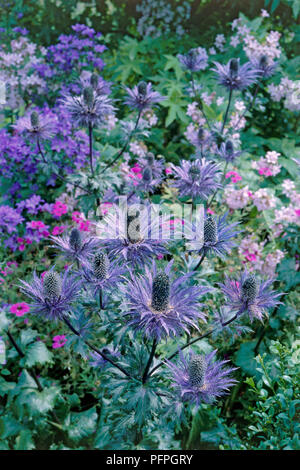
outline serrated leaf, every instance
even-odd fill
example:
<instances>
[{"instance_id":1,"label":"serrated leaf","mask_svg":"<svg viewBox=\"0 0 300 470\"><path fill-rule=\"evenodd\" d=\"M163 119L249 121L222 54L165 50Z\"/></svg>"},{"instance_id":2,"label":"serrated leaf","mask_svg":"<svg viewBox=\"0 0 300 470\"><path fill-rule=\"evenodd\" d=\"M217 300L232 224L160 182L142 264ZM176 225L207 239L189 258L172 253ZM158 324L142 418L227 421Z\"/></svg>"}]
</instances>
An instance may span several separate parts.
<instances>
[{"instance_id":1,"label":"serrated leaf","mask_svg":"<svg viewBox=\"0 0 300 470\"><path fill-rule=\"evenodd\" d=\"M46 346L42 341L38 341L28 347L27 352L26 350L25 364L27 367L31 367L36 364L40 364L51 363L52 361L52 353L48 350Z\"/></svg>"}]
</instances>

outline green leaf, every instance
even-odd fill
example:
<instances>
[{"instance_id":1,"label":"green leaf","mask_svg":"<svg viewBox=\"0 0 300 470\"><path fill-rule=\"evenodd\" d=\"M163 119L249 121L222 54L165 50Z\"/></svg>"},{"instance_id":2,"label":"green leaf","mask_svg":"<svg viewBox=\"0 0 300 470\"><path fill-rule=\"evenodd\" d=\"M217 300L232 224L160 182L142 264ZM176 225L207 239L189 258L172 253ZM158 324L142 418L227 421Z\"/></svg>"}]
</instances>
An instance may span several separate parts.
<instances>
[{"instance_id":1,"label":"green leaf","mask_svg":"<svg viewBox=\"0 0 300 470\"><path fill-rule=\"evenodd\" d=\"M96 429L97 420L98 416L94 408L92 408L84 412L78 413L71 413L70 423L67 423L67 429L69 437L74 440L77 441L94 433Z\"/></svg>"},{"instance_id":2,"label":"green leaf","mask_svg":"<svg viewBox=\"0 0 300 470\"><path fill-rule=\"evenodd\" d=\"M16 450L30 450L35 448L35 446L32 439L32 434L30 430L26 429L25 429L20 432L20 435L16 438L16 442L14 448Z\"/></svg>"},{"instance_id":3,"label":"green leaf","mask_svg":"<svg viewBox=\"0 0 300 470\"><path fill-rule=\"evenodd\" d=\"M46 346L42 341L38 341L28 347L26 351L25 364L27 367L31 367L36 364L41 364L50 363L53 361L52 358L52 353L48 350Z\"/></svg>"}]
</instances>

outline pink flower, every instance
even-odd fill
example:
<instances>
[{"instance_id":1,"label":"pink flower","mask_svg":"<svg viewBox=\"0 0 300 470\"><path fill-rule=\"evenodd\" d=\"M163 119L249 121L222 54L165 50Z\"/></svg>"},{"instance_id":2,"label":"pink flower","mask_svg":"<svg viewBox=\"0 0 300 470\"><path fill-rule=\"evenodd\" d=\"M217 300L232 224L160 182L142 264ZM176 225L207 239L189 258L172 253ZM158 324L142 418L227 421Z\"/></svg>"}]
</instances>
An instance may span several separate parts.
<instances>
[{"instance_id":1,"label":"pink flower","mask_svg":"<svg viewBox=\"0 0 300 470\"><path fill-rule=\"evenodd\" d=\"M28 227L34 229L38 229L45 228L45 224L41 221L31 221L30 223L29 221Z\"/></svg>"},{"instance_id":2,"label":"pink flower","mask_svg":"<svg viewBox=\"0 0 300 470\"><path fill-rule=\"evenodd\" d=\"M211 209L209 208L205 211L209 214L212 214L212 216L215 212Z\"/></svg>"},{"instance_id":3,"label":"pink flower","mask_svg":"<svg viewBox=\"0 0 300 470\"><path fill-rule=\"evenodd\" d=\"M226 173L225 178L230 178L231 176L231 180L234 184L235 183L239 181L242 181L242 178L237 172L233 171L228 171L230 172Z\"/></svg>"},{"instance_id":4,"label":"pink flower","mask_svg":"<svg viewBox=\"0 0 300 470\"><path fill-rule=\"evenodd\" d=\"M52 348L55 349L63 347L66 344L67 340L67 339L65 335L57 335L53 337L53 341Z\"/></svg>"},{"instance_id":5,"label":"pink flower","mask_svg":"<svg viewBox=\"0 0 300 470\"><path fill-rule=\"evenodd\" d=\"M172 174L172 169L168 167L165 168L165 173L168 174Z\"/></svg>"},{"instance_id":6,"label":"pink flower","mask_svg":"<svg viewBox=\"0 0 300 470\"><path fill-rule=\"evenodd\" d=\"M28 304L24 302L20 302L22 303L17 303L10 306L10 312L14 314L16 314L16 316L20 317L24 315L30 311L30 308Z\"/></svg>"},{"instance_id":7,"label":"pink flower","mask_svg":"<svg viewBox=\"0 0 300 470\"><path fill-rule=\"evenodd\" d=\"M299 218L300 216L300 209L296 209L295 212L295 213Z\"/></svg>"},{"instance_id":8,"label":"pink flower","mask_svg":"<svg viewBox=\"0 0 300 470\"><path fill-rule=\"evenodd\" d=\"M55 226L52 231L52 235L55 236L59 235L63 233L66 227L64 226Z\"/></svg>"},{"instance_id":9,"label":"pink flower","mask_svg":"<svg viewBox=\"0 0 300 470\"><path fill-rule=\"evenodd\" d=\"M21 246L20 244L18 248L19 250L20 251L24 251L25 249L25 245L21 244Z\"/></svg>"},{"instance_id":10,"label":"pink flower","mask_svg":"<svg viewBox=\"0 0 300 470\"><path fill-rule=\"evenodd\" d=\"M163 258L164 255L162 254L158 254L157 256L157 260L158 258L159 260Z\"/></svg>"},{"instance_id":11,"label":"pink flower","mask_svg":"<svg viewBox=\"0 0 300 470\"><path fill-rule=\"evenodd\" d=\"M90 230L90 221L86 220L82 220L79 225L78 227L80 231L89 232Z\"/></svg>"},{"instance_id":12,"label":"pink flower","mask_svg":"<svg viewBox=\"0 0 300 470\"><path fill-rule=\"evenodd\" d=\"M68 211L67 205L59 201L56 201L53 206L52 209L52 213L53 215L58 217L62 216L62 215L67 213Z\"/></svg>"},{"instance_id":13,"label":"pink flower","mask_svg":"<svg viewBox=\"0 0 300 470\"><path fill-rule=\"evenodd\" d=\"M135 164L131 169L132 172L137 173L141 173L142 168L137 164Z\"/></svg>"},{"instance_id":14,"label":"pink flower","mask_svg":"<svg viewBox=\"0 0 300 470\"><path fill-rule=\"evenodd\" d=\"M271 169L267 167L261 167L258 171L259 174L265 176L272 176L273 173Z\"/></svg>"},{"instance_id":15,"label":"pink flower","mask_svg":"<svg viewBox=\"0 0 300 470\"><path fill-rule=\"evenodd\" d=\"M75 210L72 214L72 220L76 222L77 223L79 223L81 220L81 216L80 212L76 211Z\"/></svg>"}]
</instances>

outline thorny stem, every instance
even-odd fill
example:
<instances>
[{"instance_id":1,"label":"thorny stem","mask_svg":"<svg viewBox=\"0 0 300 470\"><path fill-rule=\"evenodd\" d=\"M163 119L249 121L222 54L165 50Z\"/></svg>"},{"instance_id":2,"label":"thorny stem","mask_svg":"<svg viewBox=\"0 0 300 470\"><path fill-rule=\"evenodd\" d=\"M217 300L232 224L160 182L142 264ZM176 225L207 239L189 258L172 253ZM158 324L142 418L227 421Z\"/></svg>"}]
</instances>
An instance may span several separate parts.
<instances>
[{"instance_id":1,"label":"thorny stem","mask_svg":"<svg viewBox=\"0 0 300 470\"><path fill-rule=\"evenodd\" d=\"M157 340L155 339L154 338L151 351L145 370L142 379L143 384L147 381L148 377L148 373L154 356L157 345Z\"/></svg>"},{"instance_id":2,"label":"thorny stem","mask_svg":"<svg viewBox=\"0 0 300 470\"><path fill-rule=\"evenodd\" d=\"M217 328L213 329L212 329L206 333L190 341L180 348L181 351L185 349L198 341L207 337L217 330ZM149 372L148 377L150 377L154 372L155 371L163 365L165 364L165 359L158 364ZM238 317L238 313L232 317L232 318L227 321L223 323L223 327L226 326L232 322ZM179 349L167 358L167 360L171 360L172 359L179 353Z\"/></svg>"},{"instance_id":3,"label":"thorny stem","mask_svg":"<svg viewBox=\"0 0 300 470\"><path fill-rule=\"evenodd\" d=\"M125 375L130 378L132 378L130 374L122 367L113 361L104 353L97 348L92 345L89 341L85 340L84 339L84 343L91 349L98 354L112 365L118 369ZM76 336L81 337L81 336L80 332L75 329L66 317L63 317L63 320L68 327Z\"/></svg>"},{"instance_id":4,"label":"thorny stem","mask_svg":"<svg viewBox=\"0 0 300 470\"><path fill-rule=\"evenodd\" d=\"M118 154L117 155L112 161L113 162L108 163L100 173L101 174L103 173L117 161L123 154L127 148L128 145L132 137L138 126L139 121L141 116L141 111L139 111L137 118L137 120L134 128L130 134L129 134L128 138Z\"/></svg>"}]
</instances>

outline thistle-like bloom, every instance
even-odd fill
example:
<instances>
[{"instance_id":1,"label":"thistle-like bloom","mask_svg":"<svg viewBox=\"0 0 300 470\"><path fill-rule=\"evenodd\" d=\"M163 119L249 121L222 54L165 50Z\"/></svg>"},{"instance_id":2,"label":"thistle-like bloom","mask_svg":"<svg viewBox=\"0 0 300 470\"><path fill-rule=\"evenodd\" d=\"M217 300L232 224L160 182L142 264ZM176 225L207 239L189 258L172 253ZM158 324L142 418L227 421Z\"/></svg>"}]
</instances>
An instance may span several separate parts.
<instances>
[{"instance_id":1,"label":"thistle-like bloom","mask_svg":"<svg viewBox=\"0 0 300 470\"><path fill-rule=\"evenodd\" d=\"M17 123L13 126L17 132L22 133L24 132L30 139L34 140L38 139L43 140L51 139L53 136L55 131L54 129L54 125L53 121L46 116L40 115L34 110L29 116L24 116L18 119Z\"/></svg>"},{"instance_id":2,"label":"thistle-like bloom","mask_svg":"<svg viewBox=\"0 0 300 470\"><path fill-rule=\"evenodd\" d=\"M202 160L198 159L192 162L183 159L180 166L178 167L172 164L173 173L176 179L171 185L179 190L179 196L183 197L187 196L193 199L198 198L205 200L216 190L222 186L217 180L220 171L219 164L206 161L204 157Z\"/></svg>"},{"instance_id":3,"label":"thistle-like bloom","mask_svg":"<svg viewBox=\"0 0 300 470\"><path fill-rule=\"evenodd\" d=\"M225 66L217 62L214 62L216 68L212 69L216 74L219 84L230 90L242 90L246 88L257 81L257 79L259 76L259 71L253 67L250 61L241 66L240 67L239 59L231 59Z\"/></svg>"},{"instance_id":4,"label":"thistle-like bloom","mask_svg":"<svg viewBox=\"0 0 300 470\"><path fill-rule=\"evenodd\" d=\"M142 168L148 167L151 168L153 178L156 179L161 179L163 178L163 174L164 166L165 162L163 158L155 158L154 154L152 152L148 152L145 156L140 158L138 161L139 166Z\"/></svg>"},{"instance_id":5,"label":"thistle-like bloom","mask_svg":"<svg viewBox=\"0 0 300 470\"><path fill-rule=\"evenodd\" d=\"M152 89L152 84L141 81L132 89L125 87L126 92L127 91L128 95L125 101L125 105L126 104L133 109L137 109L140 112L144 111L151 108L153 104L154 105L160 102L165 99L161 94L153 90Z\"/></svg>"},{"instance_id":6,"label":"thistle-like bloom","mask_svg":"<svg viewBox=\"0 0 300 470\"><path fill-rule=\"evenodd\" d=\"M66 258L74 262L85 264L88 260L94 254L96 249L99 248L99 240L95 238L83 238L80 231L75 228L71 230L70 235L63 235L62 237L56 236L49 236L54 242L56 244L51 246L58 249L59 249Z\"/></svg>"},{"instance_id":7,"label":"thistle-like bloom","mask_svg":"<svg viewBox=\"0 0 300 470\"><path fill-rule=\"evenodd\" d=\"M198 131L192 134L189 140L197 149L203 150L204 146L206 146L210 144L212 140L212 137L210 133L201 126L202 127L199 127Z\"/></svg>"},{"instance_id":8,"label":"thistle-like bloom","mask_svg":"<svg viewBox=\"0 0 300 470\"><path fill-rule=\"evenodd\" d=\"M158 272L155 263L152 264L152 269L145 267L145 275L136 275L132 272L130 279L127 284L122 284L121 289L127 299L125 318L127 319L128 323L135 331L139 331L146 337L155 339L159 341L163 338L177 336L184 332L189 332L192 328L199 329L198 324L199 319L205 322L205 314L202 310L203 306L199 301L199 298L212 290L203 286L192 286L188 284L194 273L193 272L180 276L176 279L172 279L171 273L172 261L165 267L164 271Z\"/></svg>"},{"instance_id":9,"label":"thistle-like bloom","mask_svg":"<svg viewBox=\"0 0 300 470\"><path fill-rule=\"evenodd\" d=\"M224 360L220 361L215 359L217 349L207 355L196 355L190 351L185 357L181 351L178 365L166 360L167 365L173 376L174 381L172 385L177 391L183 401L189 401L199 406L202 402L207 403L213 403L217 398L226 394L231 386L238 382L230 376L236 368L228 367L223 366L230 361Z\"/></svg>"},{"instance_id":10,"label":"thistle-like bloom","mask_svg":"<svg viewBox=\"0 0 300 470\"><path fill-rule=\"evenodd\" d=\"M151 222L149 211L145 205L143 210L139 210L139 205L128 206L127 213L127 219L124 224L120 223L122 219L122 213L112 214L109 213L103 220L103 233L105 237L101 242L101 244L108 254L110 258L119 258L120 263L132 263L138 267L150 262L155 256L167 254L167 250L165 246L168 240L162 238L160 227L154 222Z\"/></svg>"},{"instance_id":11,"label":"thistle-like bloom","mask_svg":"<svg viewBox=\"0 0 300 470\"><path fill-rule=\"evenodd\" d=\"M70 274L69 270L66 270L63 275L59 275L53 268L49 271L47 271L43 278L39 278L34 272L33 278L31 284L21 280L21 291L30 298L32 299L31 312L35 314L50 320L60 320L67 314L68 314L73 302L77 299L81 286L81 281Z\"/></svg>"},{"instance_id":12,"label":"thistle-like bloom","mask_svg":"<svg viewBox=\"0 0 300 470\"><path fill-rule=\"evenodd\" d=\"M246 271L241 274L239 281L233 280L226 278L224 284L218 284L227 298L226 306L230 307L232 312L236 312L237 316L248 313L251 320L252 321L254 317L262 321L264 315L267 316L267 309L274 307L282 302L277 299L283 294L269 289L274 280L260 281L252 274L250 274Z\"/></svg>"},{"instance_id":13,"label":"thistle-like bloom","mask_svg":"<svg viewBox=\"0 0 300 470\"><path fill-rule=\"evenodd\" d=\"M251 59L251 63L252 63L254 69L257 69L261 78L268 78L272 76L275 72L278 64L277 62L270 61L266 55L263 55L259 58L255 58Z\"/></svg>"},{"instance_id":14,"label":"thistle-like bloom","mask_svg":"<svg viewBox=\"0 0 300 470\"><path fill-rule=\"evenodd\" d=\"M198 252L201 255L207 256L208 255L215 255L224 258L231 250L237 244L231 239L237 236L241 232L235 228L240 223L236 222L231 224L226 224L227 213L217 219L210 215L206 215L204 220L203 235L203 244Z\"/></svg>"},{"instance_id":15,"label":"thistle-like bloom","mask_svg":"<svg viewBox=\"0 0 300 470\"><path fill-rule=\"evenodd\" d=\"M150 166L145 166L142 172L142 177L135 186L136 189L140 191L148 193L152 193L155 191L156 187L160 185L162 181L162 178L157 177L156 179L153 174L152 169Z\"/></svg>"},{"instance_id":16,"label":"thistle-like bloom","mask_svg":"<svg viewBox=\"0 0 300 470\"><path fill-rule=\"evenodd\" d=\"M202 70L206 68L208 64L207 62L208 58L208 56L205 49L203 48L195 48L190 50L186 55L178 54L177 57L180 63L188 70L192 72L196 72L200 70Z\"/></svg>"},{"instance_id":17,"label":"thistle-like bloom","mask_svg":"<svg viewBox=\"0 0 300 470\"><path fill-rule=\"evenodd\" d=\"M92 261L82 267L82 273L84 281L92 290L94 297L100 290L109 288L114 286L122 280L121 277L124 273L124 269L116 265L116 263L111 263L108 257L105 252L98 251L94 256Z\"/></svg>"},{"instance_id":18,"label":"thistle-like bloom","mask_svg":"<svg viewBox=\"0 0 300 470\"><path fill-rule=\"evenodd\" d=\"M78 96L69 95L65 95L62 102L69 113L75 126L82 127L98 127L106 122L106 117L112 114L114 110L111 100L107 95L97 93L92 86L84 87L82 94Z\"/></svg>"},{"instance_id":19,"label":"thistle-like bloom","mask_svg":"<svg viewBox=\"0 0 300 470\"><path fill-rule=\"evenodd\" d=\"M240 151L235 151L234 148L233 144L231 140L227 140L226 143L221 143L220 147L217 153L218 155L228 163L232 163L235 159L241 155L243 153Z\"/></svg>"}]
</instances>

